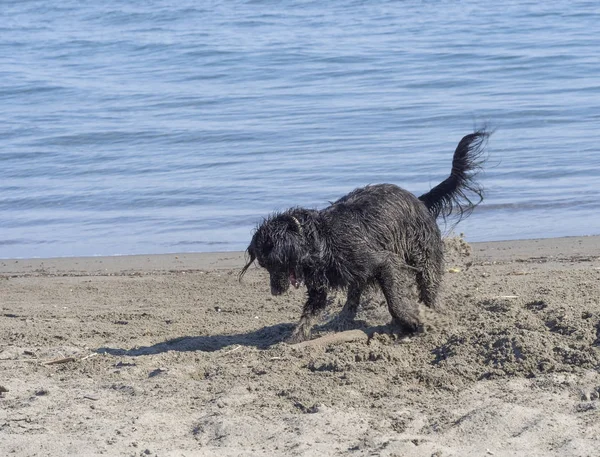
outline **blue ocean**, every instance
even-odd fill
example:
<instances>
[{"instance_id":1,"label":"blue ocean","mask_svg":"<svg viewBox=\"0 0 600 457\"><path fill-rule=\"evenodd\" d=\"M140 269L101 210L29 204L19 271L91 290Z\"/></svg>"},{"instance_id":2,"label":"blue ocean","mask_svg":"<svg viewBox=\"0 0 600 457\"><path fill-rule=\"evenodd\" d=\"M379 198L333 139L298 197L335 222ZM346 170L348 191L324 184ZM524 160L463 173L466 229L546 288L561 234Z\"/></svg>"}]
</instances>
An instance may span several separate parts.
<instances>
[{"instance_id":1,"label":"blue ocean","mask_svg":"<svg viewBox=\"0 0 600 457\"><path fill-rule=\"evenodd\" d=\"M468 242L600 234L600 8L595 1L360 1L240 0L212 1L120 0L92 1L1 0L0 11L0 258L139 254L243 250L248 244L254 227L270 212L294 206L321 208L355 188L371 183L393 182L419 195L448 175L453 151L462 136L485 124L495 131L488 144L488 159L481 181L488 192L484 203L454 230L464 233Z\"/></svg>"}]
</instances>

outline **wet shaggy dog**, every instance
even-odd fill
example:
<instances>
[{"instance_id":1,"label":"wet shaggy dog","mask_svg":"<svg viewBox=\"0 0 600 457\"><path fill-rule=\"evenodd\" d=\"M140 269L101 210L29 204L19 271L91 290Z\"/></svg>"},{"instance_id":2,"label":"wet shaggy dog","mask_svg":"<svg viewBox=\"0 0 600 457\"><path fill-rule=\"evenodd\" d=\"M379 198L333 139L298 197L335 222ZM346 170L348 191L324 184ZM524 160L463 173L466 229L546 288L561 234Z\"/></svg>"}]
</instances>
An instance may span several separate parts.
<instances>
[{"instance_id":1,"label":"wet shaggy dog","mask_svg":"<svg viewBox=\"0 0 600 457\"><path fill-rule=\"evenodd\" d=\"M339 327L344 328L354 320L363 290L371 285L380 286L394 322L402 332L414 332L421 327L417 302L410 292L412 284L416 283L420 301L434 309L443 272L443 243L436 219L457 215L459 220L470 213L483 198L483 190L474 179L481 166L483 150L489 133L484 130L479 130L462 138L455 151L450 176L438 185L419 197L393 184L370 185L353 191L321 211L296 207L270 216L257 228L247 249L248 261L240 273L240 279L255 260L270 273L271 294L278 295L286 292L291 284L296 288L306 283L308 295L300 321L288 341L297 342L307 339L314 321L327 304L327 292L332 289L347 289L347 299L339 318Z\"/></svg>"}]
</instances>

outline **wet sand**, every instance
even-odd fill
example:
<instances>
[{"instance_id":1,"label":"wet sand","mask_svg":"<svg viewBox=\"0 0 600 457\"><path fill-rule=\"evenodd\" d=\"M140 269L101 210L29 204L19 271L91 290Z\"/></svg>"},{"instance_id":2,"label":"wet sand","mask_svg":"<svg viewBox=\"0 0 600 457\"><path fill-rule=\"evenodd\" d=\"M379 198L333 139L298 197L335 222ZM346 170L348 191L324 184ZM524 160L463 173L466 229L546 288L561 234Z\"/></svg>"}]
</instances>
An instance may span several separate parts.
<instances>
[{"instance_id":1,"label":"wet sand","mask_svg":"<svg viewBox=\"0 0 600 457\"><path fill-rule=\"evenodd\" d=\"M266 272L252 267L241 284L236 276L243 263L243 253L228 253L17 260L0 260L0 407L0 455L265 456L379 455L384 456L597 456L600 441L600 237L584 237L466 244L457 239L449 239L445 280L440 313L422 309L427 332L407 339L379 332L369 340L298 349L282 342L298 320L305 292L297 290L280 297L270 297ZM387 323L390 318L381 296L377 292L364 298L356 327L368 330ZM313 336L331 334L327 323L342 306L340 293Z\"/></svg>"}]
</instances>

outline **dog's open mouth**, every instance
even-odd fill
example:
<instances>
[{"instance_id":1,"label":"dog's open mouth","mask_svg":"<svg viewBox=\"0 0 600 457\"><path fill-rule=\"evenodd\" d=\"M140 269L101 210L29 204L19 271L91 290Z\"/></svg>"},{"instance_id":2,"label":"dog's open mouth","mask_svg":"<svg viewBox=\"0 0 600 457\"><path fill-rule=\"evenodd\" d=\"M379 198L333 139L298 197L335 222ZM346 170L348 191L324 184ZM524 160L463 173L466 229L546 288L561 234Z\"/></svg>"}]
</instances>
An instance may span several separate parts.
<instances>
[{"instance_id":1,"label":"dog's open mouth","mask_svg":"<svg viewBox=\"0 0 600 457\"><path fill-rule=\"evenodd\" d=\"M299 280L298 279L296 275L295 270L291 269L293 270L290 270L289 277L290 284L296 288L297 289L302 285L303 281Z\"/></svg>"}]
</instances>

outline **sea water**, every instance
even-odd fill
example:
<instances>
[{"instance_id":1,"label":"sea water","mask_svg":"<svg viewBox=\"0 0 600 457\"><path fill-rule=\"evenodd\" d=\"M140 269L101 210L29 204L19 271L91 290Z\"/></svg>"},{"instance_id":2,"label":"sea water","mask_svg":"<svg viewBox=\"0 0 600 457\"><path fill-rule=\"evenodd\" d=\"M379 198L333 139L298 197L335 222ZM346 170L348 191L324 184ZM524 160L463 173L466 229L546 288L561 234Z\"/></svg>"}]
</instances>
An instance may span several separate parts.
<instances>
[{"instance_id":1,"label":"sea water","mask_svg":"<svg viewBox=\"0 0 600 457\"><path fill-rule=\"evenodd\" d=\"M485 200L471 216L454 229L474 241L600 234L600 7L594 1L329 1L257 0L197 1L135 0L79 1L1 0L0 11L0 258L244 250L256 225L268 213L295 205L319 209L355 188L371 183L392 182L420 195L448 175L453 151L462 136L485 124L495 130L488 144L488 159L480 179L487 191Z\"/></svg>"}]
</instances>

